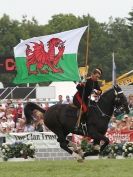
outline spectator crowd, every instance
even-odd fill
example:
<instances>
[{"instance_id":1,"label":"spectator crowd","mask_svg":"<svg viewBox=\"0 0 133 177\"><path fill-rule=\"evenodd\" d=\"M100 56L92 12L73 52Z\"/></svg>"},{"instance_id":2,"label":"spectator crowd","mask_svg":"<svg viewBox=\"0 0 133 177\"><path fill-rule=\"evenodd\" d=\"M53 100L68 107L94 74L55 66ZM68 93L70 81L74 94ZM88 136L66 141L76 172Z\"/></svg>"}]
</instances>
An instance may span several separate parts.
<instances>
[{"instance_id":1,"label":"spectator crowd","mask_svg":"<svg viewBox=\"0 0 133 177\"><path fill-rule=\"evenodd\" d=\"M43 119L43 115L38 111L34 112L34 116L36 117L35 122L31 125L26 125L26 121L23 110L24 106L24 103L18 101L15 105L12 101L13 100L7 100L7 102L3 105L4 104L0 104L0 133L6 133L17 132L15 133L24 132L30 132L37 131L39 132L48 131L48 130L44 123ZM48 110L48 103L43 104L45 105L44 109Z\"/></svg>"},{"instance_id":2,"label":"spectator crowd","mask_svg":"<svg viewBox=\"0 0 133 177\"><path fill-rule=\"evenodd\" d=\"M49 131L47 127L45 125L43 119L43 114L38 111L33 112L33 116L35 116L36 117L35 122L31 125L26 125L25 120L26 122L23 110L24 106L25 103L19 100L14 103L13 100L7 100L6 103L0 103L0 133L6 133L17 132L15 133L24 132L32 132L36 131L40 132ZM108 130L110 131L119 130L123 131L128 130L133 130L133 115L123 115L121 119L117 119L117 115L116 117L113 115L108 126ZM55 104L72 104L72 100L68 94L65 99L66 100L63 100L63 96L59 94L57 103ZM133 111L133 94L132 94L128 96L129 107L132 113ZM41 107L47 111L48 110L50 106L48 102L46 102L42 104L38 103Z\"/></svg>"}]
</instances>

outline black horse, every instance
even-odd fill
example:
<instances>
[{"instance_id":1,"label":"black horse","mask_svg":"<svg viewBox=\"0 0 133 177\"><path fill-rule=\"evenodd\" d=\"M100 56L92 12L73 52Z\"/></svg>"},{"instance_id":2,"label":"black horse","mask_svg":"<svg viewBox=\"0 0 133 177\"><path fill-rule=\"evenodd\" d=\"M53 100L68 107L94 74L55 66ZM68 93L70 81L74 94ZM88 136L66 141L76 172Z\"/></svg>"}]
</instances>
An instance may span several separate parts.
<instances>
[{"instance_id":1,"label":"black horse","mask_svg":"<svg viewBox=\"0 0 133 177\"><path fill-rule=\"evenodd\" d=\"M127 114L129 113L128 104L126 97L120 87L116 85L101 95L101 96L98 102L94 104L90 104L86 115L86 119L85 120L87 129L86 136L88 136L94 139L94 144L98 144L102 141L105 142L101 145L100 150L100 154L109 143L109 139L105 136L108 126L108 124L113 113L115 108L123 107ZM78 118L78 115L79 109L71 105L63 104L57 104L50 107L46 112L39 106L33 103L29 102L30 103L27 103L24 109L25 116L26 118L27 124L32 122L33 120L33 111L36 109L40 111L44 114L44 120L45 124L50 130L56 134L58 138L57 141L60 143L60 147L66 151L71 154L73 153L72 149L69 146L69 142L66 138L69 133L75 133L74 128L77 122ZM77 134L81 134L82 136L82 132L77 132ZM86 153L85 152L84 157L88 155L90 155Z\"/></svg>"}]
</instances>

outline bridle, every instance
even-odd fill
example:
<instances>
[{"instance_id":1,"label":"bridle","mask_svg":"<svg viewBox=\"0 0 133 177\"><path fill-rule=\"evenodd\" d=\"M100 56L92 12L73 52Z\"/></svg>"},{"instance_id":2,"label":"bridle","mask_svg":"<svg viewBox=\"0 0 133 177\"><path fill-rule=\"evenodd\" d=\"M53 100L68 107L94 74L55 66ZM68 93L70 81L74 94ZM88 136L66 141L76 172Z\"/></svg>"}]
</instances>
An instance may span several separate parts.
<instances>
[{"instance_id":1,"label":"bridle","mask_svg":"<svg viewBox=\"0 0 133 177\"><path fill-rule=\"evenodd\" d=\"M114 101L114 110L120 110L122 107L123 106L118 104L120 104L120 99L119 95L123 94L123 93L122 89L121 91L118 91L114 88L116 87L113 87L114 91L115 98ZM106 117L111 118L112 115L109 115L105 113L104 112L100 107L98 103L95 103L95 105L90 105L93 107L97 108L101 114L103 116L101 117ZM105 99L103 97L100 98Z\"/></svg>"},{"instance_id":2,"label":"bridle","mask_svg":"<svg viewBox=\"0 0 133 177\"><path fill-rule=\"evenodd\" d=\"M123 91L122 90L117 92L114 87L115 95L114 107L117 109L119 109L124 105L119 103L121 103L121 101L120 95L124 94L123 93Z\"/></svg>"},{"instance_id":3,"label":"bridle","mask_svg":"<svg viewBox=\"0 0 133 177\"><path fill-rule=\"evenodd\" d=\"M116 97L115 100L114 113L115 114L116 113L120 116L124 115L124 108L125 108L124 104L121 103L121 98L119 97L122 93L123 95L123 91L118 91L120 92L115 92Z\"/></svg>"}]
</instances>

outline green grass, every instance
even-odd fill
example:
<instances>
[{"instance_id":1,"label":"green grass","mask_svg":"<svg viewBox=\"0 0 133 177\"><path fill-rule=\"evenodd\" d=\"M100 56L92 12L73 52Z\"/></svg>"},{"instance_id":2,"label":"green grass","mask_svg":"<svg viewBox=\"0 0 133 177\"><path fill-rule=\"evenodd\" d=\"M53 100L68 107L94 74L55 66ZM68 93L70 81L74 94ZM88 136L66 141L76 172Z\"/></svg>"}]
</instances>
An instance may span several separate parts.
<instances>
[{"instance_id":1,"label":"green grass","mask_svg":"<svg viewBox=\"0 0 133 177\"><path fill-rule=\"evenodd\" d=\"M101 160L86 160L82 163L79 163L73 160L63 161L42 161L22 162L1 162L0 165L0 177L132 177L133 175L133 159L119 160L113 160L111 159L105 160L99 159Z\"/></svg>"}]
</instances>

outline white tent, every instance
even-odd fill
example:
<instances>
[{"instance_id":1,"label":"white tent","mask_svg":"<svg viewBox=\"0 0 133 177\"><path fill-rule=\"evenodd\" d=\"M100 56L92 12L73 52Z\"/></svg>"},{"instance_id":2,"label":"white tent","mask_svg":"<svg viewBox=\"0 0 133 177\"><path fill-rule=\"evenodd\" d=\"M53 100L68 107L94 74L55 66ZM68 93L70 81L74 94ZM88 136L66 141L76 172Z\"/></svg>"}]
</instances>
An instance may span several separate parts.
<instances>
[{"instance_id":1,"label":"white tent","mask_svg":"<svg viewBox=\"0 0 133 177\"><path fill-rule=\"evenodd\" d=\"M48 86L54 86L55 88L55 94L56 98L54 99L58 100L58 95L62 95L63 96L63 100L65 100L67 94L68 95L69 95L71 99L72 99L72 98L76 92L77 91L76 88L76 84L75 83L70 81L71 82L65 81L61 82L53 82Z\"/></svg>"},{"instance_id":2,"label":"white tent","mask_svg":"<svg viewBox=\"0 0 133 177\"><path fill-rule=\"evenodd\" d=\"M0 88L4 88L2 81L1 83L0 81Z\"/></svg>"}]
</instances>

